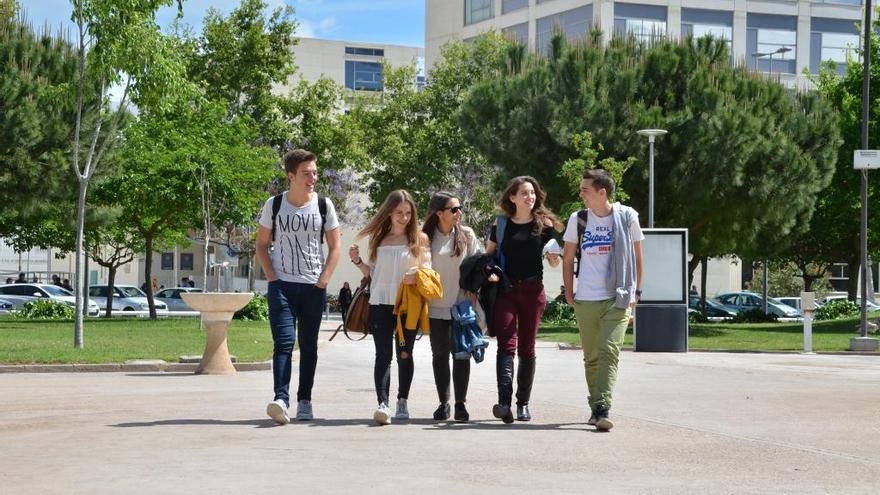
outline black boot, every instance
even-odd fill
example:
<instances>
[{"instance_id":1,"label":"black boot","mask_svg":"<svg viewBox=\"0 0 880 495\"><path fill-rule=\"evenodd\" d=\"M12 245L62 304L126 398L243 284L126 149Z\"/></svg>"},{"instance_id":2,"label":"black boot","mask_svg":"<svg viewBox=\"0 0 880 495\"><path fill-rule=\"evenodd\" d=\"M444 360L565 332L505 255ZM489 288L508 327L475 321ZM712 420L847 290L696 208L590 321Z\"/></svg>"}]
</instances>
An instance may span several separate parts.
<instances>
[{"instance_id":1,"label":"black boot","mask_svg":"<svg viewBox=\"0 0 880 495\"><path fill-rule=\"evenodd\" d=\"M517 390L516 394L517 400L517 421L530 421L531 417L528 405L534 380L535 368L535 357L525 358L520 356L519 363L519 367L517 375Z\"/></svg>"},{"instance_id":2,"label":"black boot","mask_svg":"<svg viewBox=\"0 0 880 495\"><path fill-rule=\"evenodd\" d=\"M493 415L508 424L514 421L513 414L511 410L511 403L513 391L513 384L514 360L513 356L502 354L498 354L496 360L496 366L497 382L499 401L493 408Z\"/></svg>"}]
</instances>

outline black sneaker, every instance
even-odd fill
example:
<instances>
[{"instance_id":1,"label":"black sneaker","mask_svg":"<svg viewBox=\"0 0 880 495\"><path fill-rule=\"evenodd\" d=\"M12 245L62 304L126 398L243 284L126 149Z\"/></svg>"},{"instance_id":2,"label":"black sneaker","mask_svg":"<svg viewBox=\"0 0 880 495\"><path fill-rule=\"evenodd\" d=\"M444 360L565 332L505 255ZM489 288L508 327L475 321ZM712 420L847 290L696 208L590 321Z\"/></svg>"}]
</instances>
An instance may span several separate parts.
<instances>
[{"instance_id":1,"label":"black sneaker","mask_svg":"<svg viewBox=\"0 0 880 495\"><path fill-rule=\"evenodd\" d=\"M595 426L597 422L596 410L591 410L591 415L587 423L589 425Z\"/></svg>"},{"instance_id":2,"label":"black sneaker","mask_svg":"<svg viewBox=\"0 0 880 495\"><path fill-rule=\"evenodd\" d=\"M469 414L466 408L464 403L455 403L454 410L454 417L455 421L464 422L469 422Z\"/></svg>"},{"instance_id":3,"label":"black sneaker","mask_svg":"<svg viewBox=\"0 0 880 495\"><path fill-rule=\"evenodd\" d=\"M605 406L600 406L595 410L596 422L596 426L597 430L602 431L608 431L614 427L613 422L609 418L609 408Z\"/></svg>"},{"instance_id":4,"label":"black sneaker","mask_svg":"<svg viewBox=\"0 0 880 495\"><path fill-rule=\"evenodd\" d=\"M433 414L433 419L437 421L441 421L448 420L450 415L450 408L449 404L444 402L440 404Z\"/></svg>"},{"instance_id":5,"label":"black sneaker","mask_svg":"<svg viewBox=\"0 0 880 495\"><path fill-rule=\"evenodd\" d=\"M497 404L493 406L493 413L494 417L501 419L504 423L509 424L514 422L513 412L512 411L510 405Z\"/></svg>"}]
</instances>

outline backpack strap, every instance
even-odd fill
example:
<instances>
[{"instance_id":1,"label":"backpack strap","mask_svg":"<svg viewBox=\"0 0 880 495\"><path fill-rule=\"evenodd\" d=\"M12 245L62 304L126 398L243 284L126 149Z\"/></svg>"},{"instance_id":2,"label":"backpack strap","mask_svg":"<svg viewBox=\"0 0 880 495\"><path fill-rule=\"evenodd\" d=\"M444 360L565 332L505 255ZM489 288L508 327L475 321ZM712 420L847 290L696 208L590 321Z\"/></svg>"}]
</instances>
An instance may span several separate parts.
<instances>
[{"instance_id":1,"label":"backpack strap","mask_svg":"<svg viewBox=\"0 0 880 495\"><path fill-rule=\"evenodd\" d=\"M281 193L273 197L272 208L272 219L271 238L271 242L273 245L276 237L276 218L280 209L284 193Z\"/></svg>"},{"instance_id":2,"label":"backpack strap","mask_svg":"<svg viewBox=\"0 0 880 495\"><path fill-rule=\"evenodd\" d=\"M583 237L586 231L589 215L589 210L585 209L577 211L577 235L576 258L576 276L579 275L582 250Z\"/></svg>"},{"instance_id":3,"label":"backpack strap","mask_svg":"<svg viewBox=\"0 0 880 495\"><path fill-rule=\"evenodd\" d=\"M321 218L321 222L320 243L323 244L325 235L325 229L327 210L327 201L326 197L318 196L318 205L319 211Z\"/></svg>"},{"instance_id":4,"label":"backpack strap","mask_svg":"<svg viewBox=\"0 0 880 495\"><path fill-rule=\"evenodd\" d=\"M505 268L505 259L501 248L504 237L507 220L506 215L498 215L496 219L496 255L499 261L499 265L503 271Z\"/></svg>"}]
</instances>

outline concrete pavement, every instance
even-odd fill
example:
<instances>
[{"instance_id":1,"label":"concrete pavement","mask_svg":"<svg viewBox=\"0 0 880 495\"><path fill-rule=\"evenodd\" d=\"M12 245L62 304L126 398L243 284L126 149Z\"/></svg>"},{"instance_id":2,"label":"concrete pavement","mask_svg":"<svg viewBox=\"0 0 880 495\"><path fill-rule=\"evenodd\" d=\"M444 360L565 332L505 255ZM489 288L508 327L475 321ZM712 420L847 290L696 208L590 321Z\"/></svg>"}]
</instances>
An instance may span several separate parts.
<instances>
[{"instance_id":1,"label":"concrete pavement","mask_svg":"<svg viewBox=\"0 0 880 495\"><path fill-rule=\"evenodd\" d=\"M189 373L20 373L0 375L0 493L18 494L189 493L436 493L454 491L461 493L877 493L880 489L880 362L876 357L709 353L665 354L623 353L613 415L616 426L611 433L597 433L588 425L581 352L558 350L554 344L539 344L536 382L531 407L535 421L505 425L491 417L491 405L495 402L494 359L473 366L469 397L470 423L434 422L429 418L437 404L426 337L416 344L416 376L410 400L413 419L383 427L373 426L372 341L351 342L342 337L322 344L314 397L316 421L277 427L264 415L265 404L271 399L272 376L270 371L243 372L229 376L196 376ZM391 394L397 394L395 370Z\"/></svg>"}]
</instances>

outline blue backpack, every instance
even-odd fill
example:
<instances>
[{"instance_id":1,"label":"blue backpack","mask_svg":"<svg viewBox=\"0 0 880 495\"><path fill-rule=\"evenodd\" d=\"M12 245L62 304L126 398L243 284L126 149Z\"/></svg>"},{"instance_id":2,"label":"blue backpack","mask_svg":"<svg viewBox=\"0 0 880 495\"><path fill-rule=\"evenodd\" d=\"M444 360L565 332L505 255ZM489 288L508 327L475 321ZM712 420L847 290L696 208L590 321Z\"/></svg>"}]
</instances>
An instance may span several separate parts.
<instances>
[{"instance_id":1,"label":"blue backpack","mask_svg":"<svg viewBox=\"0 0 880 495\"><path fill-rule=\"evenodd\" d=\"M477 364L482 362L485 356L485 352L489 344L489 340L485 337L477 324L477 315L472 306L470 301L465 300L454 305L451 309L453 320L453 338L454 344L453 355L454 359L461 360L469 360L472 356Z\"/></svg>"}]
</instances>

